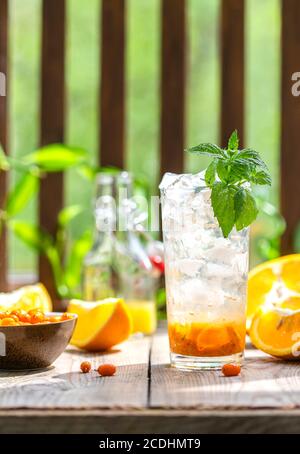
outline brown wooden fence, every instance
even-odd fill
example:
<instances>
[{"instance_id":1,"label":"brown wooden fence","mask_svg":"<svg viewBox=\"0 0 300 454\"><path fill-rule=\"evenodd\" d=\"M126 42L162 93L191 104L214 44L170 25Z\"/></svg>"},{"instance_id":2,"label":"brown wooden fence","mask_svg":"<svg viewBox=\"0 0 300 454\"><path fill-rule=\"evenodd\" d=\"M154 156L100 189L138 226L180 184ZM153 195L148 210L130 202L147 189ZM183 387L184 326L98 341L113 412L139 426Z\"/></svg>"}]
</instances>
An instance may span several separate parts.
<instances>
[{"instance_id":1,"label":"brown wooden fence","mask_svg":"<svg viewBox=\"0 0 300 454\"><path fill-rule=\"evenodd\" d=\"M185 64L186 46L186 0L161 0L161 24L162 32L161 55L161 107L160 140L161 172L170 171L180 172L183 168L183 152L185 141L185 94L186 68ZM282 0L282 56L281 125L282 129L281 150L281 201L282 211L287 223L287 231L282 240L282 253L292 252L292 236L300 217L300 204L297 197L300 192L300 100L291 95L291 74L300 69L300 0ZM102 0L101 17L102 30L101 49L101 78L99 108L100 117L99 126L99 164L123 167L125 152L124 146L125 104L125 32L126 0ZM44 144L64 141L65 68L66 0L43 0L42 31L41 88L41 109L40 142ZM221 99L221 140L223 144L231 131L237 127L243 142L244 120L244 33L245 0L222 0L220 19ZM56 231L56 215L63 205L63 175L51 175L42 183L39 201L40 224L50 232ZM9 97L9 75L7 71L8 47L8 16L9 0L0 0L0 71L7 73L7 88ZM9 154L7 111L7 97L0 97L0 141ZM7 251L6 236L2 234L0 250L0 287L4 289L7 276ZM40 278L54 294L54 289L50 271L45 260L41 258L39 264ZM0 174L0 203L4 201L7 183L5 176Z\"/></svg>"}]
</instances>

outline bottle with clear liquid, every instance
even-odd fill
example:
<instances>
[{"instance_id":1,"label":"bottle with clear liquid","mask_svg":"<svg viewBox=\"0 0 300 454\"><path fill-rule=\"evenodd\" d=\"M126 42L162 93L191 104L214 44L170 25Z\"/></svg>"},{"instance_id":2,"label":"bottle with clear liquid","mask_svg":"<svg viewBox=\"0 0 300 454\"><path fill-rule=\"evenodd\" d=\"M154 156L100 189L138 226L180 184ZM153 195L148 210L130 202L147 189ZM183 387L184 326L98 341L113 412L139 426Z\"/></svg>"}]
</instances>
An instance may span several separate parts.
<instances>
[{"instance_id":1,"label":"bottle with clear liquid","mask_svg":"<svg viewBox=\"0 0 300 454\"><path fill-rule=\"evenodd\" d=\"M99 174L97 179L95 207L94 211L95 221L95 227L94 242L91 250L86 256L83 263L83 273L82 284L83 298L88 301L95 301L106 298L115 296L115 275L113 266L115 242L116 214L116 205L114 195L114 179L112 175L104 174Z\"/></svg>"},{"instance_id":2,"label":"bottle with clear liquid","mask_svg":"<svg viewBox=\"0 0 300 454\"><path fill-rule=\"evenodd\" d=\"M150 334L154 332L157 324L156 317L156 311L155 296L157 284L157 276L148 255L141 236L136 227L136 222L140 214L137 209L136 205L132 199L132 176L126 172L122 172L117 178L118 218L118 227L116 237L116 265L118 280L118 295L124 299L128 307L133 319L133 332L140 332L144 334Z\"/></svg>"}]
</instances>

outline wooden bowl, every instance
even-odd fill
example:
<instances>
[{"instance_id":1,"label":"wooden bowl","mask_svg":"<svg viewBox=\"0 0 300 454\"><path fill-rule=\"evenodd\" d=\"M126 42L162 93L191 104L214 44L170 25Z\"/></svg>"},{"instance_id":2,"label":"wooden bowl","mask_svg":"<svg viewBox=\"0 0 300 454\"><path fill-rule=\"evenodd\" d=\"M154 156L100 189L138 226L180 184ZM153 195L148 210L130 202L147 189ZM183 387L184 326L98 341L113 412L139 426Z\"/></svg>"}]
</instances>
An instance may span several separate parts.
<instances>
[{"instance_id":1,"label":"wooden bowl","mask_svg":"<svg viewBox=\"0 0 300 454\"><path fill-rule=\"evenodd\" d=\"M45 324L41 324L13 326L0 326L0 369L5 370L23 370L44 368L50 366L66 348L72 336L77 320L77 315L73 314L73 318L67 320ZM50 316L61 315L60 313L50 312L52 313L45 314Z\"/></svg>"}]
</instances>

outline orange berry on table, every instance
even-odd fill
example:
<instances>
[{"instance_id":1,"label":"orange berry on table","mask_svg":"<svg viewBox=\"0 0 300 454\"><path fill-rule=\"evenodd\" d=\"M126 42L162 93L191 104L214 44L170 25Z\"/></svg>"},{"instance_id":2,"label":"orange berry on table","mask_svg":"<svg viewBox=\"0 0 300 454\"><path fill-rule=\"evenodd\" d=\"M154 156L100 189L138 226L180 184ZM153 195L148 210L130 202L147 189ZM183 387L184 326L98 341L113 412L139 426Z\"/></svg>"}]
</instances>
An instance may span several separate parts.
<instances>
[{"instance_id":1,"label":"orange berry on table","mask_svg":"<svg viewBox=\"0 0 300 454\"><path fill-rule=\"evenodd\" d=\"M83 373L89 373L91 369L91 363L87 361L85 361L81 363L80 368Z\"/></svg>"},{"instance_id":2,"label":"orange berry on table","mask_svg":"<svg viewBox=\"0 0 300 454\"><path fill-rule=\"evenodd\" d=\"M8 317L1 320L1 326L15 326L19 324L18 322L11 317Z\"/></svg>"},{"instance_id":3,"label":"orange berry on table","mask_svg":"<svg viewBox=\"0 0 300 454\"><path fill-rule=\"evenodd\" d=\"M223 364L222 371L223 375L228 377L231 376L235 376L239 375L241 370L241 366L238 364L225 364L224 366Z\"/></svg>"},{"instance_id":4,"label":"orange berry on table","mask_svg":"<svg viewBox=\"0 0 300 454\"><path fill-rule=\"evenodd\" d=\"M111 376L115 374L116 370L116 366L112 364L103 364L99 366L97 370L98 370L99 375L104 376Z\"/></svg>"}]
</instances>

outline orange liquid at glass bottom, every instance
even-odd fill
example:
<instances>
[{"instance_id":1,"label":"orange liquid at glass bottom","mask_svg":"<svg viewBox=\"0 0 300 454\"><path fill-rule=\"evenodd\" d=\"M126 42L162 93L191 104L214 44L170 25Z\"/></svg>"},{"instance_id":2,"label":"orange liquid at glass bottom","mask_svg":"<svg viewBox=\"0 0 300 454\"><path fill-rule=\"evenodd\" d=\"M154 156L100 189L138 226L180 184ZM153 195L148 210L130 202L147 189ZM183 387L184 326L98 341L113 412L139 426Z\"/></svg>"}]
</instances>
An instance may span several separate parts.
<instances>
[{"instance_id":1,"label":"orange liquid at glass bottom","mask_svg":"<svg viewBox=\"0 0 300 454\"><path fill-rule=\"evenodd\" d=\"M209 357L228 356L234 354L243 352L245 345L246 327L244 320L239 322L232 321L209 323L194 322L184 324L177 322L168 323L168 329L170 348L171 352L181 355L204 357Z\"/></svg>"}]
</instances>

